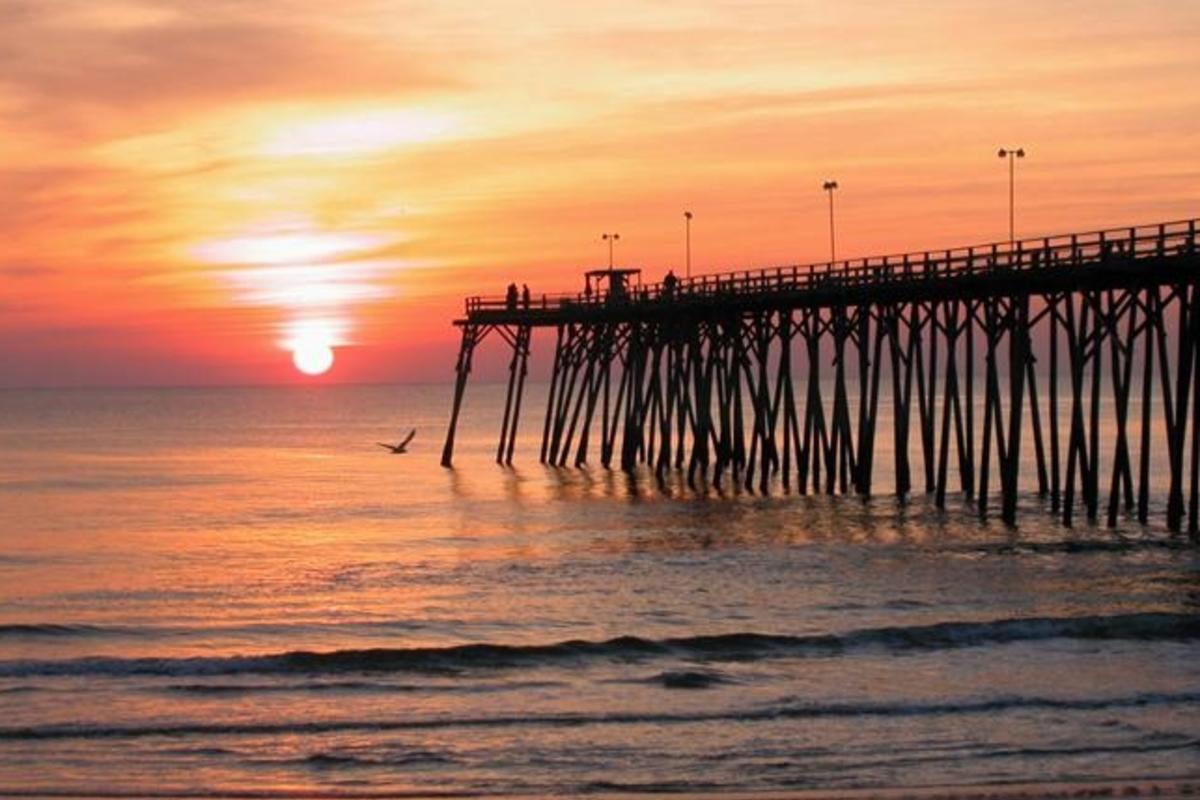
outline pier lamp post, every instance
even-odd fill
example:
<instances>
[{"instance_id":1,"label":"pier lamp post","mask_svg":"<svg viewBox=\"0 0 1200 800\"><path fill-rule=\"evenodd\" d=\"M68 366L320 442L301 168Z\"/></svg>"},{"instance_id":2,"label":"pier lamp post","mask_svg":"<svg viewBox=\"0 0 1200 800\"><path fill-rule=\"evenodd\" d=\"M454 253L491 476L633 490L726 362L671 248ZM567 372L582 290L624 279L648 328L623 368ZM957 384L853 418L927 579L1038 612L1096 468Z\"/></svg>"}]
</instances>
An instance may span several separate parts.
<instances>
[{"instance_id":1,"label":"pier lamp post","mask_svg":"<svg viewBox=\"0 0 1200 800\"><path fill-rule=\"evenodd\" d=\"M614 264L613 257L614 242L620 239L619 233L603 233L601 239L608 242L608 267L611 272Z\"/></svg>"},{"instance_id":2,"label":"pier lamp post","mask_svg":"<svg viewBox=\"0 0 1200 800\"><path fill-rule=\"evenodd\" d=\"M823 189L828 193L829 203L829 227L830 231L831 267L836 261L835 234L834 215L834 191L839 188L836 180L828 180L823 183Z\"/></svg>"},{"instance_id":3,"label":"pier lamp post","mask_svg":"<svg viewBox=\"0 0 1200 800\"><path fill-rule=\"evenodd\" d=\"M1026 153L1023 148L1010 149L1002 148L997 152L999 158L1008 160L1009 172L1009 243L1011 252L1015 245L1015 159L1024 158Z\"/></svg>"},{"instance_id":4,"label":"pier lamp post","mask_svg":"<svg viewBox=\"0 0 1200 800\"><path fill-rule=\"evenodd\" d=\"M685 251L686 277L690 280L691 251L690 244L690 224L694 214L690 211L684 211L685 225Z\"/></svg>"}]
</instances>

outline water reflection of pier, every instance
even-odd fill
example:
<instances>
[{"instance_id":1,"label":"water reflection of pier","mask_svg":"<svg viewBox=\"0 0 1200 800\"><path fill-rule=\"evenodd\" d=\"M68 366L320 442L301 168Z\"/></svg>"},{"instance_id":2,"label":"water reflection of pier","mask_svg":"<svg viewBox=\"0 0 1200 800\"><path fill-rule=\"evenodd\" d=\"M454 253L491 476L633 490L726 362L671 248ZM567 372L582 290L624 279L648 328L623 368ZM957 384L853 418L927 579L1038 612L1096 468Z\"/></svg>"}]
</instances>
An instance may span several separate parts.
<instances>
[{"instance_id":1,"label":"water reflection of pier","mask_svg":"<svg viewBox=\"0 0 1200 800\"><path fill-rule=\"evenodd\" d=\"M441 463L451 464L457 420L475 349L492 332L511 347L510 376L496 459L512 463L533 329L550 327L556 334L555 355L539 453L544 464L582 466L597 445L600 464L628 470L644 465L662 479L668 470L682 470L693 489L730 482L749 490L872 494L881 384L891 406L895 491L900 497L921 489L943 506L952 489L974 500L982 518L995 498L1004 521L1015 522L1023 449L1033 448L1037 490L1066 525L1080 512L1114 526L1122 513L1148 521L1152 479L1167 480L1167 527L1197 534L1200 522L1200 265L1196 220L1141 227L806 266L750 270L642 285L636 269L592 272L585 293L513 299L472 297L466 303L451 420ZM1152 475L1150 454L1164 449L1169 475ZM1101 442L1101 429L1115 431L1115 442Z\"/></svg>"}]
</instances>

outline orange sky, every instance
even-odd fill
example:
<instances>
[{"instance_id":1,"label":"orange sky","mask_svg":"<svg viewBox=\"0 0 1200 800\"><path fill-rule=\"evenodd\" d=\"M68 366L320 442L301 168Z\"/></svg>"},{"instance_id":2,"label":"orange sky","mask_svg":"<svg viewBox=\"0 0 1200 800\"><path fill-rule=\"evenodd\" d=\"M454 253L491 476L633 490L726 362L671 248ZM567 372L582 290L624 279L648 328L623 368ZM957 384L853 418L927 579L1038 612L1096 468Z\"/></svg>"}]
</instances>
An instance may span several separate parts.
<instances>
[{"instance_id":1,"label":"orange sky","mask_svg":"<svg viewBox=\"0 0 1200 800\"><path fill-rule=\"evenodd\" d=\"M1004 239L1007 234L1007 173L995 150L1022 145L1030 154L1018 167L1018 234L1034 235L1200 216L1200 4L1189 0L942 2L859 0L562 3L535 0L409 3L386 0L0 0L0 385L299 383L287 346L314 337L335 346L337 364L321 381L444 380L450 376L456 334L449 324L467 293L501 293L509 280L527 281L534 292L578 289L581 270L607 261L601 231L620 231L617 259L657 277L683 261L683 209L693 210L694 271L821 260L828 252L824 178L838 179L839 255L852 256Z\"/></svg>"}]
</instances>

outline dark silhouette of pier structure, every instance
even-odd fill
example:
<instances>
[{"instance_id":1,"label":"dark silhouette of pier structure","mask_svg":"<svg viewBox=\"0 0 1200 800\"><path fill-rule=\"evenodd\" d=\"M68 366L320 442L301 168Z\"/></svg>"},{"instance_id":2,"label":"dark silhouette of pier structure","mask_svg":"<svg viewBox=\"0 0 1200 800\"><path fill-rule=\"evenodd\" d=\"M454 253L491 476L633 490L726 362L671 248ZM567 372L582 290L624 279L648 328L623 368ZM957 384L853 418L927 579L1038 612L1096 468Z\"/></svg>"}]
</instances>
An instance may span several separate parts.
<instances>
[{"instance_id":1,"label":"dark silhouette of pier structure","mask_svg":"<svg viewBox=\"0 0 1200 800\"><path fill-rule=\"evenodd\" d=\"M1196 536L1200 521L1200 258L1196 219L1154 225L831 263L729 272L641 285L636 270L596 270L585 293L524 299L476 297L466 299L453 405L441 464L451 466L458 416L476 348L491 333L507 342L512 354L496 461L512 464L534 329L554 330L555 352L541 434L540 460L547 465L582 467L595 453L603 467L651 471L661 481L674 469L698 492L711 487L871 495L876 452L891 450L897 496L924 490L941 508L952 491L974 503L982 519L995 510L1013 525L1023 480L1066 526L1081 514L1114 527L1123 514L1146 523L1152 510L1151 481L1166 481L1166 526ZM890 448L876 441L882 388L890 413ZM1022 477L1022 455L1035 466Z\"/></svg>"}]
</instances>

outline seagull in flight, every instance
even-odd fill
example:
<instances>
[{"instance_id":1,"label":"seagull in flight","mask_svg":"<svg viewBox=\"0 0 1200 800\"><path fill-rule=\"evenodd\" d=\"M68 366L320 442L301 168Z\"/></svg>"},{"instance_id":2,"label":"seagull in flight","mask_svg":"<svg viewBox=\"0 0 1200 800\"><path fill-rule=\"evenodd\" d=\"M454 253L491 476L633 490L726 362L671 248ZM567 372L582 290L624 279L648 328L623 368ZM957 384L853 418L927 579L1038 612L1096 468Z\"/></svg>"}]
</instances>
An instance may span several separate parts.
<instances>
[{"instance_id":1,"label":"seagull in flight","mask_svg":"<svg viewBox=\"0 0 1200 800\"><path fill-rule=\"evenodd\" d=\"M388 450L393 454L403 454L407 452L407 447L416 434L415 428L409 432L405 438L395 445L379 442L378 445Z\"/></svg>"}]
</instances>

